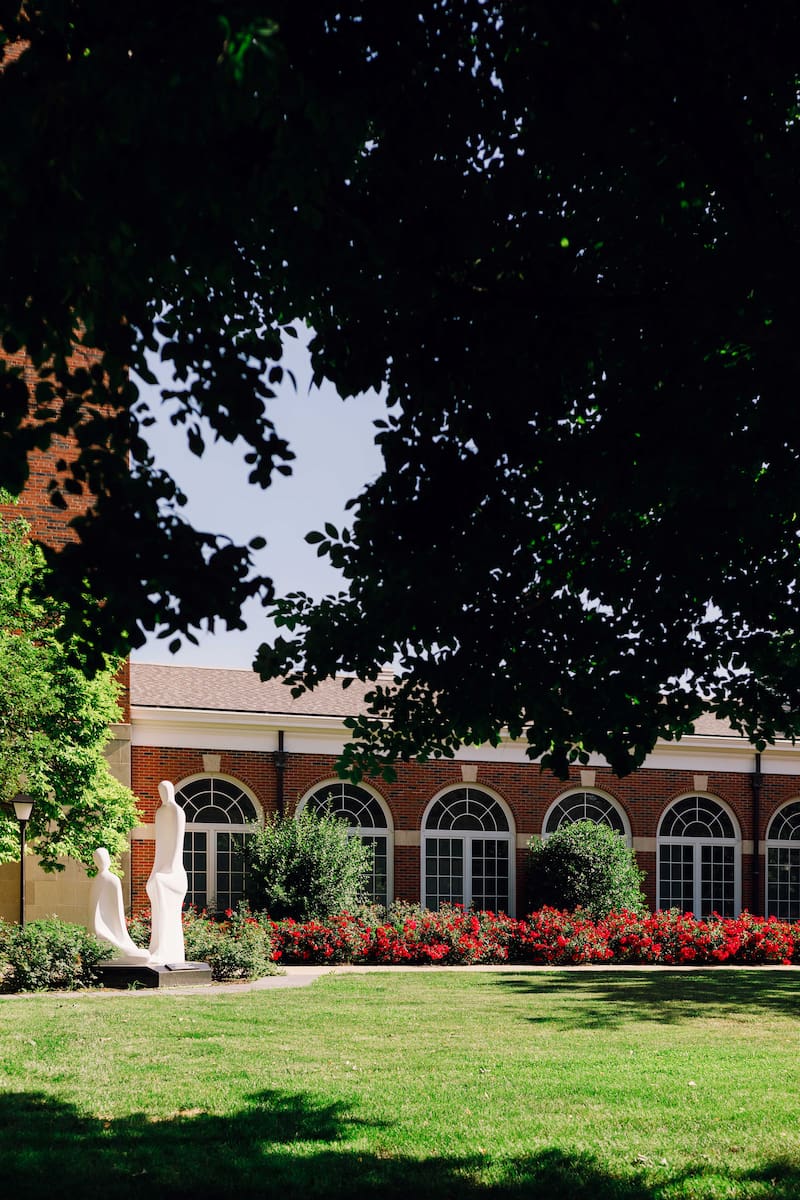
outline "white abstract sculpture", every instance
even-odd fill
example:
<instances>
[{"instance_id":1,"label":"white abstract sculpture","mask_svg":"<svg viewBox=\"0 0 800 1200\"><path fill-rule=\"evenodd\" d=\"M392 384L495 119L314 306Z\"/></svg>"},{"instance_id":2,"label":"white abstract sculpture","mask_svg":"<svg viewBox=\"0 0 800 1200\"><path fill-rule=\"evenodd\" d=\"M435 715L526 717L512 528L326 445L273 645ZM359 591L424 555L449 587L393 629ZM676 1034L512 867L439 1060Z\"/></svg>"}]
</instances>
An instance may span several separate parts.
<instances>
[{"instance_id":1,"label":"white abstract sculpture","mask_svg":"<svg viewBox=\"0 0 800 1200\"><path fill-rule=\"evenodd\" d=\"M128 934L124 914L121 884L119 878L110 871L110 855L105 847L94 850L93 859L99 871L92 881L90 889L90 923L92 930L97 937L122 951L127 958L147 962L150 957L149 950L137 947Z\"/></svg>"},{"instance_id":2,"label":"white abstract sculpture","mask_svg":"<svg viewBox=\"0 0 800 1200\"><path fill-rule=\"evenodd\" d=\"M185 962L185 952L181 911L188 884L187 875L183 865L183 847L186 818L183 809L176 803L173 783L163 780L159 785L161 804L155 816L156 849L154 865L146 886L151 903L152 917L150 951L150 961L155 964L180 963Z\"/></svg>"}]
</instances>

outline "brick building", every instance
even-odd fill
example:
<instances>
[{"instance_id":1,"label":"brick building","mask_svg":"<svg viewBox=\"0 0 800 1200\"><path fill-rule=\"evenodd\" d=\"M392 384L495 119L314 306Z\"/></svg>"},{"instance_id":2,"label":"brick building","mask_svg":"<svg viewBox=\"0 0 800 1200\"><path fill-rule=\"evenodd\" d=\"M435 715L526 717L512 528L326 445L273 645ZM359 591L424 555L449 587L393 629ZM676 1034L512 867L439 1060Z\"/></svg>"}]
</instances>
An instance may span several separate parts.
<instances>
[{"instance_id":1,"label":"brick building","mask_svg":"<svg viewBox=\"0 0 800 1200\"><path fill-rule=\"evenodd\" d=\"M131 670L131 783L142 805L143 825L132 834L130 895L134 911L147 905L144 887L153 859L153 823L159 779L171 779L187 812L186 860L191 900L223 910L240 897L242 881L241 847L249 824L273 812L329 804L375 847L374 895L379 900L402 898L435 905L446 899L523 912L525 848L531 837L545 836L564 822L587 816L611 824L631 843L647 876L646 889L651 906L737 913L741 908L800 918L800 751L783 742L757 756L749 744L711 717L680 742L659 744L641 769L620 780L599 760L562 782L527 759L521 743L463 750L453 760L399 765L396 783L371 778L356 786L336 779L335 762L347 735L342 719L358 707L364 689L329 683L296 701L280 683L261 683L251 671L133 664Z\"/></svg>"},{"instance_id":2,"label":"brick building","mask_svg":"<svg viewBox=\"0 0 800 1200\"><path fill-rule=\"evenodd\" d=\"M345 690L332 681L296 701L281 683L261 683L251 671L131 663L129 718L116 727L109 751L118 777L129 783L139 799L142 823L133 833L124 889L133 912L148 907L145 885L154 857L154 822L160 779L171 779L187 815L186 856L191 902L222 911L242 896L242 848L249 829L270 813L329 805L376 849L372 891L376 900L407 899L434 906L448 899L522 914L525 900L525 851L530 838L546 836L564 822L588 816L616 828L638 854L650 906L735 913L743 909L800 919L800 751L785 741L757 755L749 744L715 719L706 718L681 742L659 744L640 769L620 780L598 759L563 782L527 759L524 745L509 740L496 747L463 748L453 760L399 765L396 782L368 779L356 786L337 779L334 765L347 737L343 719L361 706L364 688L356 684ZM53 912L83 922L88 900L88 879L82 865L71 863L63 875L46 875L31 864L28 870L28 910L31 918ZM0 867L0 916L16 920L17 863Z\"/></svg>"}]
</instances>

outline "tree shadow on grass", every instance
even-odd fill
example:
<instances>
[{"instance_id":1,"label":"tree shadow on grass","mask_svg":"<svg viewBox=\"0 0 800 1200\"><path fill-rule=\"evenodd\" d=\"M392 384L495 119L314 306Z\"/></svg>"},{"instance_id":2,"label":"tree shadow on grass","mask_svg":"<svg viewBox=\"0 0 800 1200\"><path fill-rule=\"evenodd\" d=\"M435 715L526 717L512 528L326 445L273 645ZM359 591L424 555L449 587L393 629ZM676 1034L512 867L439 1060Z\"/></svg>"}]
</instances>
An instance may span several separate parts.
<instances>
[{"instance_id":1,"label":"tree shadow on grass","mask_svg":"<svg viewBox=\"0 0 800 1200\"><path fill-rule=\"evenodd\" d=\"M618 1028L630 1021L651 1021L664 1024L677 1024L698 1019L774 1016L800 1017L800 976L795 972L739 970L721 967L697 974L665 970L624 973L572 971L520 976L500 975L495 978L496 985L509 991L547 998L549 1006L531 1020L572 1028Z\"/></svg>"},{"instance_id":2,"label":"tree shadow on grass","mask_svg":"<svg viewBox=\"0 0 800 1200\"><path fill-rule=\"evenodd\" d=\"M387 1130L350 1116L341 1104L317 1105L304 1096L269 1092L252 1098L252 1106L225 1117L192 1110L154 1121L141 1113L122 1118L87 1117L68 1105L39 1095L21 1094L0 1097L0 1194L17 1200L104 1195L125 1200L151 1194L176 1200L262 1197L384 1200L411 1196L423 1200L621 1200L657 1200L668 1181L670 1196L680 1196L682 1184L700 1185L704 1196L727 1195L734 1181L746 1196L768 1195L775 1200L794 1200L800 1193L800 1166L790 1162L772 1163L711 1178L712 1168L699 1167L679 1176L654 1173L635 1166L616 1175L588 1155L566 1153L557 1148L492 1163L477 1153L417 1160L393 1154ZM368 1129L374 1133L369 1149L350 1144Z\"/></svg>"}]
</instances>

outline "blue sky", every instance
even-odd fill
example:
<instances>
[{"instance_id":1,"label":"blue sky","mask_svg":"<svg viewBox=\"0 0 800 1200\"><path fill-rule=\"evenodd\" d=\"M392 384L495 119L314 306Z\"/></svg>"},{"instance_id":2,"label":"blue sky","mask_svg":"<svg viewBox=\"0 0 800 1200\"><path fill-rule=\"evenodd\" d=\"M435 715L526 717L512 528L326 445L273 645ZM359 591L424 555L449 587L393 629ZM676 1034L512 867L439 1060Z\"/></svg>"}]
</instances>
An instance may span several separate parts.
<instances>
[{"instance_id":1,"label":"blue sky","mask_svg":"<svg viewBox=\"0 0 800 1200\"><path fill-rule=\"evenodd\" d=\"M373 422L386 413L382 399L373 392L343 402L331 384L310 388L311 370L305 341L287 339L284 363L296 374L297 392L287 380L269 409L279 433L287 438L296 455L291 477L277 475L267 491L248 484L243 445L210 442L201 460L187 450L183 429L172 427L166 415L147 433L158 464L171 473L188 497L187 515L197 528L226 534L243 543L260 534L267 539L267 548L254 556L258 570L274 578L278 595L298 588L317 596L339 589L339 574L304 541L305 534L328 520L340 527L345 521L344 505L381 471L381 456L375 444ZM185 645L177 655L170 655L166 641L153 638L132 656L139 661L213 666L250 667L256 648L271 631L259 606L254 604L245 611L248 631L199 635L200 646ZM139 384L157 414L161 404L157 389Z\"/></svg>"}]
</instances>

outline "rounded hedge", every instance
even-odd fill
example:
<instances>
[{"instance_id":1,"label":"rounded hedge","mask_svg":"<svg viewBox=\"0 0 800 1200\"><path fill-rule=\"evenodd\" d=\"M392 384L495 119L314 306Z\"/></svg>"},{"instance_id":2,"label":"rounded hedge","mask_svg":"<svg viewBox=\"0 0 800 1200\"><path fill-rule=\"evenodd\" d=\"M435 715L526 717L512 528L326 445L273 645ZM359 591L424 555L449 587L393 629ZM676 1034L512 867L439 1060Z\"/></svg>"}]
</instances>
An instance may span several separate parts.
<instances>
[{"instance_id":1,"label":"rounded hedge","mask_svg":"<svg viewBox=\"0 0 800 1200\"><path fill-rule=\"evenodd\" d=\"M607 826L586 820L562 826L545 841L532 841L528 846L527 902L529 912L545 906L571 910L581 907L596 920L614 910L646 911L646 902L641 887L645 875L638 867L635 856L621 835Z\"/></svg>"},{"instance_id":2,"label":"rounded hedge","mask_svg":"<svg viewBox=\"0 0 800 1200\"><path fill-rule=\"evenodd\" d=\"M297 816L274 817L248 839L248 863L247 898L252 910L267 913L276 920L290 917L300 921L322 918L357 906L364 901L373 864L373 850L358 837L350 836L346 823L337 817L305 809Z\"/></svg>"},{"instance_id":3,"label":"rounded hedge","mask_svg":"<svg viewBox=\"0 0 800 1200\"><path fill-rule=\"evenodd\" d=\"M81 988L95 985L97 981L95 970L97 963L108 956L109 949L83 927L52 917L31 921L24 927L0 922L0 992L9 992Z\"/></svg>"}]
</instances>

